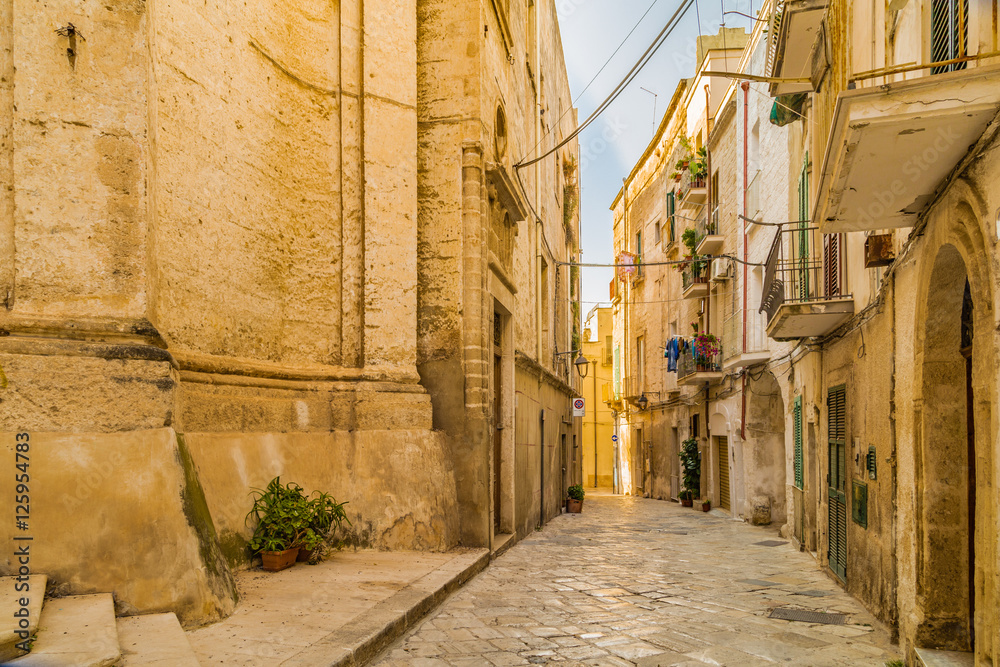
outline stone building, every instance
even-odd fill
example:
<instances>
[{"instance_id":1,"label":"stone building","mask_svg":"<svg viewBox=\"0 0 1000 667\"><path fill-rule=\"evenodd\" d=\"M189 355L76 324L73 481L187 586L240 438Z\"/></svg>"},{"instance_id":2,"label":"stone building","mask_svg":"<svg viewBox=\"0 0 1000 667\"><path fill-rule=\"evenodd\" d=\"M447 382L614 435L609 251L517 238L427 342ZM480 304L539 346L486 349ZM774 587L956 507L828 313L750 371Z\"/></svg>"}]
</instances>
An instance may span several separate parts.
<instances>
[{"instance_id":1,"label":"stone building","mask_svg":"<svg viewBox=\"0 0 1000 667\"><path fill-rule=\"evenodd\" d=\"M579 479L578 428L569 416L574 374L556 353L572 349L575 288L563 263L576 253L575 142L517 177L512 163L571 134L575 124L552 2L380 2L203 4L186 2L46 3L28 8L0 1L0 197L2 418L6 459L14 466L15 433L28 433L31 445L33 568L71 593L115 592L121 610L173 610L188 624L225 616L236 602L232 571L248 566L248 492L277 476L348 499L354 542L381 548L442 549L492 545L494 532L524 534L559 511L567 479ZM10 554L0 562L4 574L14 567Z\"/></svg>"},{"instance_id":2,"label":"stone building","mask_svg":"<svg viewBox=\"0 0 1000 667\"><path fill-rule=\"evenodd\" d=\"M910 664L934 664L936 649L964 652L967 664L992 665L1000 659L1000 557L997 428L997 240L1000 233L1000 164L995 157L1000 106L996 11L992 3L776 0L765 4L737 67L741 75L716 77L729 82L708 137L708 201L719 222L697 235L699 253L713 253L707 291L708 331L721 338L720 374L709 389L708 426L713 439L726 433L733 512L749 520L770 520L897 633ZM702 464L714 472L725 459L711 446ZM669 436L662 443L651 442L673 456Z\"/></svg>"},{"instance_id":3,"label":"stone building","mask_svg":"<svg viewBox=\"0 0 1000 667\"><path fill-rule=\"evenodd\" d=\"M614 431L614 415L608 403L608 397L613 395L613 337L612 308L600 305L594 307L588 315L585 323L582 349L584 357L589 361L589 371L582 384L582 392L585 399L586 413L583 419L582 442L583 483L586 487L615 489L617 485L614 461L615 443L613 439Z\"/></svg>"}]
</instances>

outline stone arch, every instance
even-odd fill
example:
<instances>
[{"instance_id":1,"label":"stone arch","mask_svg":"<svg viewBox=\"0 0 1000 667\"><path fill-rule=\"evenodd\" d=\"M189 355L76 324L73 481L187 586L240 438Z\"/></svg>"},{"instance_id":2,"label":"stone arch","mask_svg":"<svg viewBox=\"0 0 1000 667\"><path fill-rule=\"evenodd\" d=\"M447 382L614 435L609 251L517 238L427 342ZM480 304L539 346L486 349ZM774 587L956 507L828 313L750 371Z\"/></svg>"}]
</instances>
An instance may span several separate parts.
<instances>
[{"instance_id":1,"label":"stone arch","mask_svg":"<svg viewBox=\"0 0 1000 667\"><path fill-rule=\"evenodd\" d=\"M992 255L977 212L979 201L969 196L967 184L959 184L958 195L943 203L927 233L915 323L915 467L912 493L915 501L916 628L913 638L914 646L977 652L981 658L992 657L997 647L988 645L996 632L995 615L981 613L997 606L996 497L994 489L995 441L996 347L993 280L987 258ZM969 326L963 346L963 317Z\"/></svg>"},{"instance_id":2,"label":"stone arch","mask_svg":"<svg viewBox=\"0 0 1000 667\"><path fill-rule=\"evenodd\" d=\"M746 425L747 444L744 451L747 506L745 515L755 524L770 523L785 524L787 517L786 480L785 405L779 384L771 371L765 371L756 379L751 378L748 385L749 395L747 404ZM765 505L769 508L769 512L764 512Z\"/></svg>"}]
</instances>

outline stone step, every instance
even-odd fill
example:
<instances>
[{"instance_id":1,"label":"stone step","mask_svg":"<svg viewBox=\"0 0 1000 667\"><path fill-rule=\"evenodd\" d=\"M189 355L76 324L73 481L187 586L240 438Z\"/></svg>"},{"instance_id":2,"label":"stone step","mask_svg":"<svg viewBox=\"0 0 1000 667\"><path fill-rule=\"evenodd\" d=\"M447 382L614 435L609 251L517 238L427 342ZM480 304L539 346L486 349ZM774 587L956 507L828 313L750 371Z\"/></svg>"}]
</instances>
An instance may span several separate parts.
<instances>
[{"instance_id":1,"label":"stone step","mask_svg":"<svg viewBox=\"0 0 1000 667\"><path fill-rule=\"evenodd\" d=\"M928 649L924 648L915 649L917 658L916 663L919 667L975 667L975 657L973 653L958 652Z\"/></svg>"},{"instance_id":2,"label":"stone step","mask_svg":"<svg viewBox=\"0 0 1000 667\"><path fill-rule=\"evenodd\" d=\"M37 630L39 619L43 604L47 577L43 575L31 575L24 581L19 581L17 577L0 577L0 618L2 622L0 629L0 664L24 654L24 651L18 649L17 645L25 640L25 635L19 635L18 631L26 632L29 639ZM15 614L21 613L21 601L27 601L27 627L22 627L20 620Z\"/></svg>"},{"instance_id":3,"label":"stone step","mask_svg":"<svg viewBox=\"0 0 1000 667\"><path fill-rule=\"evenodd\" d=\"M121 667L199 667L199 662L174 612L119 618L117 622L119 640L122 656Z\"/></svg>"},{"instance_id":4,"label":"stone step","mask_svg":"<svg viewBox=\"0 0 1000 667\"><path fill-rule=\"evenodd\" d=\"M38 635L31 652L27 655L11 660L8 664L20 667L110 667L117 664L121 656L118 639L113 599L110 594L93 594L51 599L46 601L40 616Z\"/></svg>"}]
</instances>

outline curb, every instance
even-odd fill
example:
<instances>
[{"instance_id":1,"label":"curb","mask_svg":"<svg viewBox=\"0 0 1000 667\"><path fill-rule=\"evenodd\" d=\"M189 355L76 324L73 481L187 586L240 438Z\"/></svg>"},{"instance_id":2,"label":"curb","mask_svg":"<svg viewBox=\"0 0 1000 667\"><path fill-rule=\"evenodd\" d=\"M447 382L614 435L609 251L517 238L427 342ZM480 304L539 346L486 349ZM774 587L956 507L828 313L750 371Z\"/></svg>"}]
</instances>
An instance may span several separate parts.
<instances>
[{"instance_id":1,"label":"curb","mask_svg":"<svg viewBox=\"0 0 1000 667\"><path fill-rule=\"evenodd\" d=\"M448 597L452 593L489 565L490 553L485 549L477 549L457 556L447 563L410 584L389 598L377 604L370 610L300 653L281 663L281 667L358 667L371 661Z\"/></svg>"}]
</instances>

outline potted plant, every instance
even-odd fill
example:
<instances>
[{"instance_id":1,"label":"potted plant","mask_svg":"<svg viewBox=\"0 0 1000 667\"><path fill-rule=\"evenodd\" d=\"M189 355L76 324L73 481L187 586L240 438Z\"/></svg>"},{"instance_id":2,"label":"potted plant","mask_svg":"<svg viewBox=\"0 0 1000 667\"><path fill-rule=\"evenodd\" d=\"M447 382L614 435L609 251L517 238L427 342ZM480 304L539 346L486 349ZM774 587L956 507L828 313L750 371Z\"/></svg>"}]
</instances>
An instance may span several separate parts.
<instances>
[{"instance_id":1,"label":"potted plant","mask_svg":"<svg viewBox=\"0 0 1000 667\"><path fill-rule=\"evenodd\" d=\"M582 485L573 485L568 488L567 493L567 511L571 513L580 513L582 510L582 506L585 494L584 489Z\"/></svg>"},{"instance_id":2,"label":"potted plant","mask_svg":"<svg viewBox=\"0 0 1000 667\"><path fill-rule=\"evenodd\" d=\"M311 515L309 503L301 487L293 483L282 485L279 477L275 477L264 490L254 489L250 492L255 502L244 520L248 524L252 517L256 523L250 545L252 550L261 555L263 569L270 571L280 571L294 564L298 553L298 544L304 540L313 541L309 527Z\"/></svg>"},{"instance_id":3,"label":"potted plant","mask_svg":"<svg viewBox=\"0 0 1000 667\"><path fill-rule=\"evenodd\" d=\"M693 507L693 491L685 489L680 491L678 495L680 501L683 507Z\"/></svg>"},{"instance_id":4,"label":"potted plant","mask_svg":"<svg viewBox=\"0 0 1000 667\"><path fill-rule=\"evenodd\" d=\"M345 523L352 525L343 508L348 502L338 503L334 497L327 493L316 491L313 498L309 502L309 524L308 529L303 535L299 544L298 561L302 562L310 560L315 549Z\"/></svg>"},{"instance_id":5,"label":"potted plant","mask_svg":"<svg viewBox=\"0 0 1000 667\"><path fill-rule=\"evenodd\" d=\"M715 370L714 365L714 358L719 354L721 347L720 341L714 334L708 333L696 333L693 340L694 358L700 370Z\"/></svg>"},{"instance_id":6,"label":"potted plant","mask_svg":"<svg viewBox=\"0 0 1000 667\"><path fill-rule=\"evenodd\" d=\"M707 149L703 147L697 150L695 157L691 161L688 167L692 178L692 187L703 187L707 174Z\"/></svg>"},{"instance_id":7,"label":"potted plant","mask_svg":"<svg viewBox=\"0 0 1000 667\"><path fill-rule=\"evenodd\" d=\"M711 508L711 502L709 498L703 498L701 501L701 507L703 512L709 512Z\"/></svg>"},{"instance_id":8,"label":"potted plant","mask_svg":"<svg viewBox=\"0 0 1000 667\"><path fill-rule=\"evenodd\" d=\"M682 447L680 453L680 457L683 468L683 485L688 494L688 500L691 502L700 489L700 469L701 463L698 448L698 441L694 438L688 438L682 442ZM685 506L692 506L692 504L685 504Z\"/></svg>"}]
</instances>

